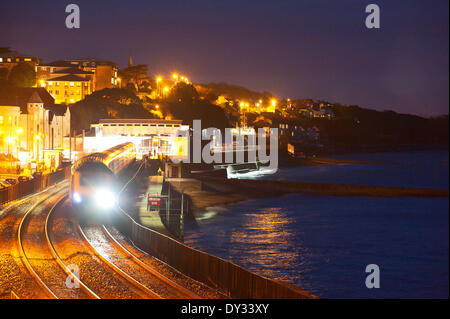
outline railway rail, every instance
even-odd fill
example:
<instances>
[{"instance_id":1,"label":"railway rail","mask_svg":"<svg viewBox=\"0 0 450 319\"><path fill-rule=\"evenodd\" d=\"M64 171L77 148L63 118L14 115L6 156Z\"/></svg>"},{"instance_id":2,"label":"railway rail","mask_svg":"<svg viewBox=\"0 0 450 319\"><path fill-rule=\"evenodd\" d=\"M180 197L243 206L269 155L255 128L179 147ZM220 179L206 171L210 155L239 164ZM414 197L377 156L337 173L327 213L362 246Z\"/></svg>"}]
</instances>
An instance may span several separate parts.
<instances>
[{"instance_id":1,"label":"railway rail","mask_svg":"<svg viewBox=\"0 0 450 319\"><path fill-rule=\"evenodd\" d=\"M123 298L200 298L200 296L160 273L155 267L144 262L115 238L107 228L101 225L81 227L76 220L68 200L66 184L42 195L30 205L26 209L23 214L18 214L17 220L18 226L16 236L18 254L26 270L28 277L33 278L39 288L40 292L26 295L42 298L61 299L71 298L80 299ZM11 295L21 298L20 294L16 296L15 290L11 289ZM79 270L78 275L73 269L74 264ZM72 283L71 287L67 286L68 281Z\"/></svg>"}]
</instances>

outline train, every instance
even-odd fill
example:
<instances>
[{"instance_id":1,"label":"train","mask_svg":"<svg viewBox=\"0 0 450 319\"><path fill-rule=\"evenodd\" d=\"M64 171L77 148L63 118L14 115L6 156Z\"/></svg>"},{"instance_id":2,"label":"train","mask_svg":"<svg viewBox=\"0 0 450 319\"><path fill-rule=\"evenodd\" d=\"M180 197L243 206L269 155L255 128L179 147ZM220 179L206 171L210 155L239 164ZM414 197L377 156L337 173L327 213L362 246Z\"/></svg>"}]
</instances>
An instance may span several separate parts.
<instances>
[{"instance_id":1,"label":"train","mask_svg":"<svg viewBox=\"0 0 450 319\"><path fill-rule=\"evenodd\" d=\"M129 142L121 144L100 152L92 153L81 158L73 164L71 174L69 196L73 207L80 212L90 212L107 211L111 210L117 205L117 201L120 189L117 180L117 176L132 163L136 160L136 147L134 143Z\"/></svg>"}]
</instances>

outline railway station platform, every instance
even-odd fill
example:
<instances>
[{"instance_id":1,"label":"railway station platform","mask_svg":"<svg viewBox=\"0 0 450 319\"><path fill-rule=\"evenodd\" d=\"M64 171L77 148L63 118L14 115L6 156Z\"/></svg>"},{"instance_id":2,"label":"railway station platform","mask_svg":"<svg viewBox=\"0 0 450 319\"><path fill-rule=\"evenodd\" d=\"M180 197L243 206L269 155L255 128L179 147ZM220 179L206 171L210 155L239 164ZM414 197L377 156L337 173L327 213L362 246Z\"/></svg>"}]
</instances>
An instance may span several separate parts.
<instances>
[{"instance_id":1,"label":"railway station platform","mask_svg":"<svg viewBox=\"0 0 450 319\"><path fill-rule=\"evenodd\" d=\"M171 236L164 225L161 220L160 215L159 209L151 211L147 210L147 197L149 194L155 196L160 196L162 192L163 184L164 180L162 176L149 176L147 182L147 188L141 199L137 204L138 212L139 219L141 224L160 233Z\"/></svg>"}]
</instances>

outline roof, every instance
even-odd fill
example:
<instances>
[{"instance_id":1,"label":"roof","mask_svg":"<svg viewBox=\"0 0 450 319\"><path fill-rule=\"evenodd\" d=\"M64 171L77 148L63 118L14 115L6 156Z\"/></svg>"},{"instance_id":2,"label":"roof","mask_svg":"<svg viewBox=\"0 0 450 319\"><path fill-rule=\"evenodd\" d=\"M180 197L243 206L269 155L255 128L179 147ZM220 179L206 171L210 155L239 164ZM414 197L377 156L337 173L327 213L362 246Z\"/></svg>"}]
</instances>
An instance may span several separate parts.
<instances>
[{"instance_id":1,"label":"roof","mask_svg":"<svg viewBox=\"0 0 450 319\"><path fill-rule=\"evenodd\" d=\"M56 70L51 74L87 74L91 75L95 73L88 71L86 71L82 70L76 67L71 67L67 68L58 70Z\"/></svg>"},{"instance_id":2,"label":"roof","mask_svg":"<svg viewBox=\"0 0 450 319\"><path fill-rule=\"evenodd\" d=\"M45 88L13 88L6 93L0 94L0 105L7 106L19 106L22 114L28 114L27 103L43 103L44 108L49 110L57 115L60 115L62 111L63 105L57 105L54 103L54 99L48 92Z\"/></svg>"},{"instance_id":3,"label":"roof","mask_svg":"<svg viewBox=\"0 0 450 319\"><path fill-rule=\"evenodd\" d=\"M107 170L109 170L109 165L116 157L125 152L131 150L135 149L134 143L130 142L125 142L103 151L89 154L83 157L77 161L72 165L72 174L76 171L81 170L87 166L96 165L97 163L97 167L102 167ZM110 169L111 174L113 172Z\"/></svg>"},{"instance_id":4,"label":"roof","mask_svg":"<svg viewBox=\"0 0 450 319\"><path fill-rule=\"evenodd\" d=\"M49 123L52 121L54 116L64 116L68 108L66 105L60 104L55 104L46 108L49 110Z\"/></svg>"},{"instance_id":5,"label":"roof","mask_svg":"<svg viewBox=\"0 0 450 319\"><path fill-rule=\"evenodd\" d=\"M181 124L183 120L174 120L154 119L100 119L98 124Z\"/></svg>"},{"instance_id":6,"label":"roof","mask_svg":"<svg viewBox=\"0 0 450 319\"><path fill-rule=\"evenodd\" d=\"M67 61L62 60L58 60L48 63L43 63L39 66L44 66L44 67L48 66L59 67L73 67L74 65Z\"/></svg>"},{"instance_id":7,"label":"roof","mask_svg":"<svg viewBox=\"0 0 450 319\"><path fill-rule=\"evenodd\" d=\"M33 91L31 95L28 100L28 103L43 103L43 102L37 91Z\"/></svg>"},{"instance_id":8,"label":"roof","mask_svg":"<svg viewBox=\"0 0 450 319\"><path fill-rule=\"evenodd\" d=\"M58 81L65 82L63 81L72 82L86 82L91 80L78 76L74 74L68 74L70 75L65 75L48 79L46 80L49 81Z\"/></svg>"}]
</instances>

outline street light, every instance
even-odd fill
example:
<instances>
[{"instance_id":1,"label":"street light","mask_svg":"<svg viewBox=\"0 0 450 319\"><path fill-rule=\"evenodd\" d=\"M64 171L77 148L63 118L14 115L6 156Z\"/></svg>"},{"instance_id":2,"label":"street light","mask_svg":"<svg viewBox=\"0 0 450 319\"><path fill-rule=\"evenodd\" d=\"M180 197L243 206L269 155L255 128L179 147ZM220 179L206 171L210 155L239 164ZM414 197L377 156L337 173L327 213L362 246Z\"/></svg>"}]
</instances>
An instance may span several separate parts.
<instances>
[{"instance_id":1,"label":"street light","mask_svg":"<svg viewBox=\"0 0 450 319\"><path fill-rule=\"evenodd\" d=\"M156 80L157 84L157 95L159 96L161 95L160 88L160 82L162 81L162 77L158 76Z\"/></svg>"},{"instance_id":2,"label":"street light","mask_svg":"<svg viewBox=\"0 0 450 319\"><path fill-rule=\"evenodd\" d=\"M36 158L36 171L38 171L39 159L39 152L40 144L41 132L37 133L39 134L35 134L35 138L37 142L35 143L37 143Z\"/></svg>"},{"instance_id":3,"label":"street light","mask_svg":"<svg viewBox=\"0 0 450 319\"><path fill-rule=\"evenodd\" d=\"M11 169L12 171L13 167L13 160L12 149L12 145L14 141L14 140L10 135L6 138L6 142L8 143L8 153L11 158L10 157Z\"/></svg>"},{"instance_id":4,"label":"street light","mask_svg":"<svg viewBox=\"0 0 450 319\"><path fill-rule=\"evenodd\" d=\"M273 108L273 112L275 112L276 102L277 102L276 99L272 99L271 102Z\"/></svg>"}]
</instances>

